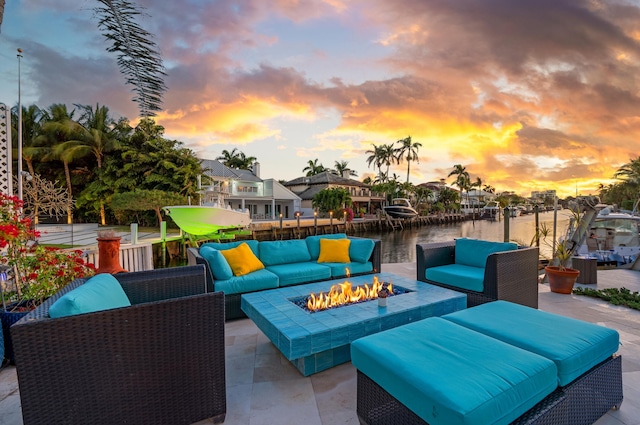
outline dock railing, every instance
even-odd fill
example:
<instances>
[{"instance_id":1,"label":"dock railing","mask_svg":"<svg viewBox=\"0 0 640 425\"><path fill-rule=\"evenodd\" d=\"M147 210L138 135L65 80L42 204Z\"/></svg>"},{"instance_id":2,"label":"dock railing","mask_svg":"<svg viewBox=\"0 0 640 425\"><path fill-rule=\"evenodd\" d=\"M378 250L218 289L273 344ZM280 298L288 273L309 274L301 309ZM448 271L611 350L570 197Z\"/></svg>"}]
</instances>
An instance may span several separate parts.
<instances>
[{"instance_id":1,"label":"dock railing","mask_svg":"<svg viewBox=\"0 0 640 425\"><path fill-rule=\"evenodd\" d=\"M153 260L153 252L151 243L145 243L141 244L120 244L119 261L121 267L130 272L152 270L154 269ZM93 263L97 268L99 265L99 255L97 247L85 251L88 263Z\"/></svg>"}]
</instances>

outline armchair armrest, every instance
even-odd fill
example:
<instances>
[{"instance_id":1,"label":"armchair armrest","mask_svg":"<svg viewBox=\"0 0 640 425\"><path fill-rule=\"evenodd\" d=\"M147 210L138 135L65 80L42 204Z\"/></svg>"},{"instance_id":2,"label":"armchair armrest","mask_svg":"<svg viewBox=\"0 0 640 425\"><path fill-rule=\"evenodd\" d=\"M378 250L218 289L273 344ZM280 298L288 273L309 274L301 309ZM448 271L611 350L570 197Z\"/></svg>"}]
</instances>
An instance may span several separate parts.
<instances>
[{"instance_id":1,"label":"armchair armrest","mask_svg":"<svg viewBox=\"0 0 640 425\"><path fill-rule=\"evenodd\" d=\"M420 281L426 282L425 271L428 268L446 265L455 263L455 241L447 241L447 242L416 244L416 270L417 274L416 279Z\"/></svg>"},{"instance_id":2,"label":"armchair armrest","mask_svg":"<svg viewBox=\"0 0 640 425\"><path fill-rule=\"evenodd\" d=\"M499 252L487 256L487 264L485 268L485 295L491 298L505 300L536 308L538 308L538 273L539 251L538 247L527 247L512 251Z\"/></svg>"},{"instance_id":3,"label":"armchair armrest","mask_svg":"<svg viewBox=\"0 0 640 425\"><path fill-rule=\"evenodd\" d=\"M205 272L207 288L207 292L215 292L215 283L209 262L203 257L199 253L198 248L192 247L187 248L187 253L188 265L205 265Z\"/></svg>"}]
</instances>

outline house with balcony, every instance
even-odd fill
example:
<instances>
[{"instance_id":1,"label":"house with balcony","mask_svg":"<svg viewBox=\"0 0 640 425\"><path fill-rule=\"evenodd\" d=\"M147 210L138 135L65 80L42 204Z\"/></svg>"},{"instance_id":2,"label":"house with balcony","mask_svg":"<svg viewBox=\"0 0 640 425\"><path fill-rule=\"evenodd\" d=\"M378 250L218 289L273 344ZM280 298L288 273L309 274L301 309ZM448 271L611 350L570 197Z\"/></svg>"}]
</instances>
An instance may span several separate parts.
<instances>
[{"instance_id":1,"label":"house with balcony","mask_svg":"<svg viewBox=\"0 0 640 425\"><path fill-rule=\"evenodd\" d=\"M284 184L284 186L301 198L301 212L303 216L309 215L313 215L314 210L313 205L313 199L316 194L322 190L332 188L342 188L348 191L352 200L352 207L355 213L363 210L367 213L373 213L381 208L385 199L383 195L375 193L371 190L371 186L353 179L349 177L350 170L345 170L342 176L333 173L328 171L311 176L299 177Z\"/></svg>"},{"instance_id":2,"label":"house with balcony","mask_svg":"<svg viewBox=\"0 0 640 425\"><path fill-rule=\"evenodd\" d=\"M202 160L202 166L204 171L199 183L203 196L203 204L220 204L227 205L234 209L249 210L253 220L275 220L282 214L282 218L294 218L294 213L300 210L301 198L273 178L263 180L260 176L260 166L258 162L254 163L251 170L232 169L216 160Z\"/></svg>"}]
</instances>

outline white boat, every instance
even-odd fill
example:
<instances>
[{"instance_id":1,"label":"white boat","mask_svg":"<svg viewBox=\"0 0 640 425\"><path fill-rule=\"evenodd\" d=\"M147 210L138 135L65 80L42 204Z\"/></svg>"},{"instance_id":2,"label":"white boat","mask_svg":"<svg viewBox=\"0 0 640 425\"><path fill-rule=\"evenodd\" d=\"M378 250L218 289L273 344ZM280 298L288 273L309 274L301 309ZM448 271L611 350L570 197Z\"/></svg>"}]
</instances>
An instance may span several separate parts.
<instances>
[{"instance_id":1,"label":"white boat","mask_svg":"<svg viewBox=\"0 0 640 425\"><path fill-rule=\"evenodd\" d=\"M599 263L621 265L634 262L640 253L640 216L637 216L625 213L617 213L611 212L609 208L605 208L600 211L595 220L590 227L585 243L580 246L576 255L587 256L593 258L597 258Z\"/></svg>"},{"instance_id":2,"label":"white boat","mask_svg":"<svg viewBox=\"0 0 640 425\"><path fill-rule=\"evenodd\" d=\"M498 218L500 214L500 207L497 201L490 201L483 207L482 211L481 218L493 220L499 219Z\"/></svg>"},{"instance_id":3,"label":"white boat","mask_svg":"<svg viewBox=\"0 0 640 425\"><path fill-rule=\"evenodd\" d=\"M383 207L384 211L390 216L394 218L413 218L418 216L418 212L412 207L409 200L405 198L396 198L391 201L391 205Z\"/></svg>"},{"instance_id":4,"label":"white boat","mask_svg":"<svg viewBox=\"0 0 640 425\"><path fill-rule=\"evenodd\" d=\"M222 230L227 230L245 228L251 223L251 218L248 210L244 211L237 211L230 208L225 208L217 206L194 206L183 205L179 206L169 206L162 208L175 222L183 231L191 235L196 236L212 235Z\"/></svg>"}]
</instances>

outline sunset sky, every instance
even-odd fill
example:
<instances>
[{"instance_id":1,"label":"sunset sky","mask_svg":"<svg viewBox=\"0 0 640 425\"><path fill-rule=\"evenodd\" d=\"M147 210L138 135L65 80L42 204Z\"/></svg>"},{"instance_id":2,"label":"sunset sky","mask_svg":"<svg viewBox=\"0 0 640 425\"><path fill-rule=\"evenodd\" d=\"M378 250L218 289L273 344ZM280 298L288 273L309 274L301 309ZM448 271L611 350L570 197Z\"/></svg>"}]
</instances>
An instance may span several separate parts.
<instances>
[{"instance_id":1,"label":"sunset sky","mask_svg":"<svg viewBox=\"0 0 640 425\"><path fill-rule=\"evenodd\" d=\"M420 143L419 164L411 163L411 182L415 184L445 178L457 163L464 165L474 181L477 176L500 191L511 190L528 197L532 190L557 189L560 196L597 193L598 183L609 184L616 169L640 155L640 0L324 0L170 1L136 0L148 13L137 22L156 36L167 70L164 110L155 119L166 128L165 137L182 141L202 158L212 159L235 147L260 161L262 177L289 180L300 176L308 161L317 158L326 168L343 159L363 178L376 172L365 163L371 144L391 143L408 136ZM138 110L101 33L92 9L99 3L85 0L7 0L0 35L0 102L13 106L17 103L18 69L15 49L22 48L22 103L47 107L53 103L107 105L115 118L124 116L135 122ZM392 168L402 182L406 179L406 162Z\"/></svg>"}]
</instances>

